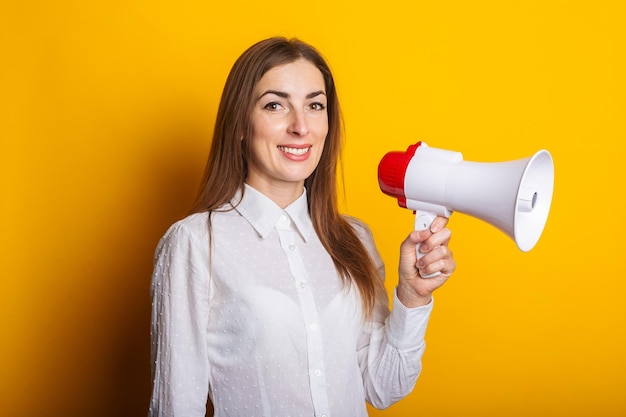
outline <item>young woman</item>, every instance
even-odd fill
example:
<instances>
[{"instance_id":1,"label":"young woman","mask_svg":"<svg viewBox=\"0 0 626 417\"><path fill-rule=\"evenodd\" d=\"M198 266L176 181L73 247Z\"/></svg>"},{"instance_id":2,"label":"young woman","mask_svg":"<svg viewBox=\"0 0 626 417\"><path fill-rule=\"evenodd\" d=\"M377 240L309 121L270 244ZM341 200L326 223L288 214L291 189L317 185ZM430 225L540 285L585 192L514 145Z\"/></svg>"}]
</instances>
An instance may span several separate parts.
<instances>
[{"instance_id":1,"label":"young woman","mask_svg":"<svg viewBox=\"0 0 626 417\"><path fill-rule=\"evenodd\" d=\"M420 372L426 326L432 306L432 292L443 284L456 268L448 245L451 234L444 218L437 218L430 231L412 232L401 245L398 282L390 311L383 283L384 269L367 225L337 212L336 171L341 149L340 111L334 81L328 66L316 49L298 40L271 38L253 45L236 61L228 77L220 103L210 155L193 214L173 225L158 244L152 281L152 345L153 387L149 416L204 417L207 395L214 405L215 416L338 416L367 416L365 401L380 409L388 406L410 393ZM420 242L425 255L418 263L414 246ZM420 272L427 274L441 272L437 278L421 279Z\"/></svg>"}]
</instances>

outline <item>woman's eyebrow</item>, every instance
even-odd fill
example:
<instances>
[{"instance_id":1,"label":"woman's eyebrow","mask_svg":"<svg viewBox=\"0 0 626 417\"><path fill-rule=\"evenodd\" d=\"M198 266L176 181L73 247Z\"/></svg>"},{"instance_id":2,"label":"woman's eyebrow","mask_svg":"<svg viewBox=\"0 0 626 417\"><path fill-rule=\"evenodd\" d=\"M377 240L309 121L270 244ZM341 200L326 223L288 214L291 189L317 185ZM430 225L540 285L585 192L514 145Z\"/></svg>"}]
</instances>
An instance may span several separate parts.
<instances>
[{"instance_id":1,"label":"woman's eyebrow","mask_svg":"<svg viewBox=\"0 0 626 417\"><path fill-rule=\"evenodd\" d=\"M261 94L258 99L260 99L264 96L270 94L272 94L282 98L289 98L290 96L288 93L276 90L267 90Z\"/></svg>"},{"instance_id":2,"label":"woman's eyebrow","mask_svg":"<svg viewBox=\"0 0 626 417\"><path fill-rule=\"evenodd\" d=\"M324 95L325 97L326 93L322 90L318 90L320 91L317 91L307 94L306 98L308 99L313 98L319 95Z\"/></svg>"}]
</instances>

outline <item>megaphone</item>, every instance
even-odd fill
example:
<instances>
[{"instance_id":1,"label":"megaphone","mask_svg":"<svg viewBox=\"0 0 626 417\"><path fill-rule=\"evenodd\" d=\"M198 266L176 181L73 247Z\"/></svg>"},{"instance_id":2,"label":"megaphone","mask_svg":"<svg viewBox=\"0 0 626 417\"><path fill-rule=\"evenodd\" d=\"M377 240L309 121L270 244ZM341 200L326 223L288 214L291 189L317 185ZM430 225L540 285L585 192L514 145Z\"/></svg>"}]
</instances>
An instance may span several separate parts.
<instances>
[{"instance_id":1,"label":"megaphone","mask_svg":"<svg viewBox=\"0 0 626 417\"><path fill-rule=\"evenodd\" d=\"M550 209L554 184L554 169L552 157L548 151L542 150L527 158L505 162L492 162L484 163L463 161L462 153L429 147L425 142L419 142L408 147L405 152L391 151L383 157L378 167L378 179L380 188L385 194L397 198L399 206L415 210L415 230L428 230L437 215L448 217L454 212L461 212L480 219L496 227L513 239L520 250L526 252L534 247L542 234ZM417 247L417 256L423 256Z\"/></svg>"}]
</instances>

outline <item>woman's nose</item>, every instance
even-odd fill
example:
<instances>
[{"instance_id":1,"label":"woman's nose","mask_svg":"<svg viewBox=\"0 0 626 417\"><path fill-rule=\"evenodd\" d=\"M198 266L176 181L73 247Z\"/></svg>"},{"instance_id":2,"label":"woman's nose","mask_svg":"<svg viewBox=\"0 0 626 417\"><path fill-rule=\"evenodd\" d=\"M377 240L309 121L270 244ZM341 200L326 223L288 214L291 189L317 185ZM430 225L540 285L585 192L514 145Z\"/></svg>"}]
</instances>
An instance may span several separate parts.
<instances>
[{"instance_id":1,"label":"woman's nose","mask_svg":"<svg viewBox=\"0 0 626 417\"><path fill-rule=\"evenodd\" d=\"M308 123L306 119L306 113L302 110L292 110L292 118L290 128L291 133L298 136L303 136L307 134L309 130Z\"/></svg>"}]
</instances>

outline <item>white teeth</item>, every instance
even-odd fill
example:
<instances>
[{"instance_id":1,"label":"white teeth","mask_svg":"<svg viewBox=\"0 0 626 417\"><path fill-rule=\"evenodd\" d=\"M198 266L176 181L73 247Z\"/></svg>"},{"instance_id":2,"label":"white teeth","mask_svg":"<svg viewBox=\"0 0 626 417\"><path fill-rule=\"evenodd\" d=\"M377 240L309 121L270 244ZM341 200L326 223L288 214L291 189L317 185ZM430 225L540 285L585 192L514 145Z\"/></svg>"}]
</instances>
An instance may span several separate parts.
<instances>
[{"instance_id":1,"label":"white teeth","mask_svg":"<svg viewBox=\"0 0 626 417\"><path fill-rule=\"evenodd\" d=\"M282 146L278 146L278 149L286 153L292 154L295 155L302 155L306 153L310 150L310 147L304 148L294 148Z\"/></svg>"}]
</instances>

